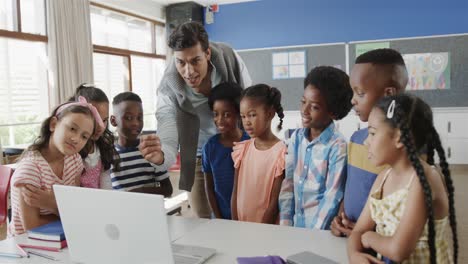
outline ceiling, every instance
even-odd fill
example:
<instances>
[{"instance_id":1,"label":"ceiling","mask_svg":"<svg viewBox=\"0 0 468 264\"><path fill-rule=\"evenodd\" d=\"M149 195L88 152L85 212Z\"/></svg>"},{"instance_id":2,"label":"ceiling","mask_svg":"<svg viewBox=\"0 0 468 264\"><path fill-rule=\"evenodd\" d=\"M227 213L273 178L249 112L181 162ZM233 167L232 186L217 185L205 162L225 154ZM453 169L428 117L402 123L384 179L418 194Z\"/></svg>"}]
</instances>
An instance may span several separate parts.
<instances>
[{"instance_id":1,"label":"ceiling","mask_svg":"<svg viewBox=\"0 0 468 264\"><path fill-rule=\"evenodd\" d=\"M205 6L213 4L217 4L221 5L224 4L239 3L243 2L256 1L254 0L193 0L193 1L202 5ZM186 2L189 0L151 0L163 6L164 6L177 3Z\"/></svg>"}]
</instances>

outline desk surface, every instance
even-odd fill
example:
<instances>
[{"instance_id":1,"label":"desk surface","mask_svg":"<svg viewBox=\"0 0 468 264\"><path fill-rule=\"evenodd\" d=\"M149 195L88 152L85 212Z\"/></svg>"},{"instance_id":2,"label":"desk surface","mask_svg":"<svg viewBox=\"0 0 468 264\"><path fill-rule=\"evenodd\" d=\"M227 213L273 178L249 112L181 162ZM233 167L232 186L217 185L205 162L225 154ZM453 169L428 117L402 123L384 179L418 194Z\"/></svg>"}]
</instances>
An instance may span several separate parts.
<instances>
[{"instance_id":1,"label":"desk surface","mask_svg":"<svg viewBox=\"0 0 468 264\"><path fill-rule=\"evenodd\" d=\"M290 255L303 251L310 251L341 263L347 263L346 244L346 239L333 237L329 231L302 229L289 227L223 220L211 220L187 218L176 216L168 216L168 222L171 239L174 243L208 247L216 249L217 253L205 263L208 264L215 264L236 263L236 257L242 257L272 255L278 255L284 258ZM49 261L43 258L35 256L17 259L0 257L0 263L71 263L68 248L60 252L38 251L56 258L60 261ZM13 244L16 238L11 238L6 240Z\"/></svg>"},{"instance_id":2,"label":"desk surface","mask_svg":"<svg viewBox=\"0 0 468 264\"><path fill-rule=\"evenodd\" d=\"M175 241L183 236L187 233L195 229L200 225L201 225L210 221L208 219L204 219L186 218L178 216L167 216L169 232L170 233L171 241ZM32 255L28 258L14 258L0 257L0 263L23 263L27 264L38 263L73 263L70 259L68 248L64 248L61 252L54 252L32 249L31 250L43 253L47 255L52 256L58 259L60 261L50 261L44 258ZM22 238L13 237L8 239L4 242L10 243L14 243L18 240L23 239L28 236L25 234L18 236Z\"/></svg>"},{"instance_id":3,"label":"desk surface","mask_svg":"<svg viewBox=\"0 0 468 264\"><path fill-rule=\"evenodd\" d=\"M198 227L193 231L186 234L174 242L180 244L195 245L213 248L217 250L217 254L208 260L205 264L224 263L236 263L236 257L243 257L273 255L278 255L284 258L290 255L298 253L302 251L309 251L341 263L347 263L346 239L332 236L330 231L305 229L273 225L250 223L215 219Z\"/></svg>"}]
</instances>

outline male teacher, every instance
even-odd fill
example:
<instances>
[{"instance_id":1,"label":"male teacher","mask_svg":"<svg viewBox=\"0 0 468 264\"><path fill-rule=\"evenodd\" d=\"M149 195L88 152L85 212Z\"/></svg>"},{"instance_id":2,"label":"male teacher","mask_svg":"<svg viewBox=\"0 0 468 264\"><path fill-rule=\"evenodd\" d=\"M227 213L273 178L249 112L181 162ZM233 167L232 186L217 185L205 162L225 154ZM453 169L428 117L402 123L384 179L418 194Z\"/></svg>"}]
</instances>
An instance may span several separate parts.
<instances>
[{"instance_id":1,"label":"male teacher","mask_svg":"<svg viewBox=\"0 0 468 264\"><path fill-rule=\"evenodd\" d=\"M247 70L241 58L228 45L221 43L209 42L207 33L202 25L196 22L187 22L177 27L170 36L168 46L174 51L173 58L169 63L159 87L157 97L157 108L156 112L158 135L143 136L140 143L140 150L145 158L167 170L175 161L180 147L181 167L179 185L179 189L189 191L189 202L197 217L208 218L212 215L205 192L205 182L201 164L201 151L203 146L209 138L217 133L213 120L213 115L207 103L211 88L223 82L235 82L244 87L251 86L251 80Z\"/></svg>"}]
</instances>

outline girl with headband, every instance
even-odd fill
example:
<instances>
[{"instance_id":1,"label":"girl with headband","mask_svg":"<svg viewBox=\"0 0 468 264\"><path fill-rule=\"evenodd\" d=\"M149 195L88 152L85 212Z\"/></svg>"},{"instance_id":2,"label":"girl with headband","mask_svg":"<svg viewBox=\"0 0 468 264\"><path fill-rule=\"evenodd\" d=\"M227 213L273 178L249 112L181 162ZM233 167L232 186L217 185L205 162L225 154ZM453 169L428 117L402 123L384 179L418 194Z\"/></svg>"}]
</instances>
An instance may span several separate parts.
<instances>
[{"instance_id":1,"label":"girl with headband","mask_svg":"<svg viewBox=\"0 0 468 264\"><path fill-rule=\"evenodd\" d=\"M59 219L58 210L52 188L53 184L70 185L77 185L83 170L83 162L79 153L99 127L103 127L103 123L96 108L81 97L78 102L70 102L57 107L47 119L42 123L39 136L34 142L23 154L12 177L11 184L11 196L12 218L8 231L9 236L21 234L28 230ZM37 199L40 194L30 191L31 186L41 190L50 195L50 199Z\"/></svg>"}]
</instances>

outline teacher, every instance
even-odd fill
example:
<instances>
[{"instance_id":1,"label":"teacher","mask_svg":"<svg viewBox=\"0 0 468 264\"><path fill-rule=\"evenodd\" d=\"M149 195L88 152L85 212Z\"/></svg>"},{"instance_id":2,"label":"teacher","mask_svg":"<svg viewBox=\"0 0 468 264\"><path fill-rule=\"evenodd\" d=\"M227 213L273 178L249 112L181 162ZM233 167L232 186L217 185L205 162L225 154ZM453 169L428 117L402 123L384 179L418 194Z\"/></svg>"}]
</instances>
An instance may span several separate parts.
<instances>
[{"instance_id":1,"label":"teacher","mask_svg":"<svg viewBox=\"0 0 468 264\"><path fill-rule=\"evenodd\" d=\"M201 151L203 146L209 138L217 133L213 119L213 115L207 103L211 88L223 82L235 82L244 87L251 86L251 80L247 70L241 58L231 47L222 43L209 42L207 33L202 25L196 22L187 22L177 27L170 36L168 45L173 51L173 57L165 71L157 93L157 108L156 112L158 135L144 136L140 142L140 150L145 158L166 170L175 162L178 151L180 150L181 164L179 189L189 191L189 202L197 217L208 218L212 215L205 192L205 182L201 164Z\"/></svg>"}]
</instances>

